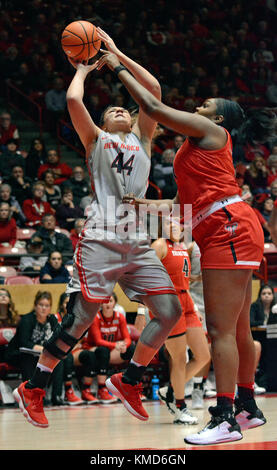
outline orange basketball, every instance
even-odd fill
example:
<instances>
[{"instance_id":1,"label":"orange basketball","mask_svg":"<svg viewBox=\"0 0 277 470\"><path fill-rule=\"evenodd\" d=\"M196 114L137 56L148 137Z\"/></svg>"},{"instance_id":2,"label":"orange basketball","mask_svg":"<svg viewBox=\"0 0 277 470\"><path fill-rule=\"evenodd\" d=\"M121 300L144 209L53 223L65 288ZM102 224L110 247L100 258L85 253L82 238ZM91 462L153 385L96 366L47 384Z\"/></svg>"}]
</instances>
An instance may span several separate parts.
<instances>
[{"instance_id":1,"label":"orange basketball","mask_svg":"<svg viewBox=\"0 0 277 470\"><path fill-rule=\"evenodd\" d=\"M79 62L88 60L97 54L100 48L101 44L101 40L98 36L96 28L93 24L87 21L74 21L67 26L63 31L61 41L62 47L66 55L75 60Z\"/></svg>"}]
</instances>

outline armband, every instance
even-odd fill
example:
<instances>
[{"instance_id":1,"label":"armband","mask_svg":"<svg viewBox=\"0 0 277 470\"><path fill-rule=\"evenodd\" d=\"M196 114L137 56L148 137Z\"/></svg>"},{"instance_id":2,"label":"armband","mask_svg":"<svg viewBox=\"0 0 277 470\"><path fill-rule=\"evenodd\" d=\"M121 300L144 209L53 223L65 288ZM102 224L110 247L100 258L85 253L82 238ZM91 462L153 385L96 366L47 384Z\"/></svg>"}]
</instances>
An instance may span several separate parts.
<instances>
[{"instance_id":1,"label":"armband","mask_svg":"<svg viewBox=\"0 0 277 470\"><path fill-rule=\"evenodd\" d=\"M116 75L118 75L120 71L125 70L127 70L126 67L122 66L124 65L120 65L114 68L114 73L115 71Z\"/></svg>"}]
</instances>

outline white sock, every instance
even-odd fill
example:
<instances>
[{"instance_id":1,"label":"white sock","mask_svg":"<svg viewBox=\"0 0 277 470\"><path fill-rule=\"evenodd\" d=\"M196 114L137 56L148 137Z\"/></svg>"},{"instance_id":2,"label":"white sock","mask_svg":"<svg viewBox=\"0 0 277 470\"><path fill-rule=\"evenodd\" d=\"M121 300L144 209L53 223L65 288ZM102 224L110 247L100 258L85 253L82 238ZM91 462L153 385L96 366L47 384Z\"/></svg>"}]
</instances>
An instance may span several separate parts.
<instances>
[{"instance_id":1,"label":"white sock","mask_svg":"<svg viewBox=\"0 0 277 470\"><path fill-rule=\"evenodd\" d=\"M52 373L53 371L53 369L48 368L50 367L45 366L42 364L38 363L37 366L41 371Z\"/></svg>"},{"instance_id":2,"label":"white sock","mask_svg":"<svg viewBox=\"0 0 277 470\"><path fill-rule=\"evenodd\" d=\"M193 377L193 383L196 383L201 384L203 380L203 377Z\"/></svg>"},{"instance_id":3,"label":"white sock","mask_svg":"<svg viewBox=\"0 0 277 470\"><path fill-rule=\"evenodd\" d=\"M131 359L130 363L131 363L137 366L138 367L146 367L144 366L143 365L136 362L132 359Z\"/></svg>"}]
</instances>

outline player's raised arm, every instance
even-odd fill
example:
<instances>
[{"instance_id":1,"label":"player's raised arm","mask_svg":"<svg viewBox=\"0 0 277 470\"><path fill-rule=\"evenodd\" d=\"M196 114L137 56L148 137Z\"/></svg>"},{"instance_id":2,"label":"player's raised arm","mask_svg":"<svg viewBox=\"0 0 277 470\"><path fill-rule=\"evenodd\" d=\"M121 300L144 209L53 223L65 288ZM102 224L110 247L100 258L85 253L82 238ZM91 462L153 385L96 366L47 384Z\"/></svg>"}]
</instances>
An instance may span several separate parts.
<instances>
[{"instance_id":1,"label":"player's raised arm","mask_svg":"<svg viewBox=\"0 0 277 470\"><path fill-rule=\"evenodd\" d=\"M151 117L152 119L181 134L201 139L207 136L207 135L215 140L221 140L224 135L224 130L214 122L196 113L191 113L177 110L166 105L158 99L143 86L126 70L121 70L117 72L116 66L114 65L113 54L109 53L105 53L99 60L98 67L107 64L111 69L118 73L118 76L135 101L147 115Z\"/></svg>"},{"instance_id":2,"label":"player's raised arm","mask_svg":"<svg viewBox=\"0 0 277 470\"><path fill-rule=\"evenodd\" d=\"M115 54L119 60L128 70L142 86L146 88L151 94L159 100L161 99L161 88L158 80L148 71L142 66L127 56L117 48L111 37L100 28L98 26L97 31L98 35L104 43L109 52ZM140 139L151 140L153 136L157 123L155 119L145 114L144 110L140 108L137 120L132 130L137 134Z\"/></svg>"},{"instance_id":3,"label":"player's raised arm","mask_svg":"<svg viewBox=\"0 0 277 470\"><path fill-rule=\"evenodd\" d=\"M91 65L85 65L81 63L76 63L69 59L70 63L76 68L76 72L70 85L67 91L67 96L66 94L68 110L74 127L79 136L79 137L87 152L90 147L97 138L101 130L93 121L83 102L84 90L84 83L88 74L97 67L97 62Z\"/></svg>"}]
</instances>

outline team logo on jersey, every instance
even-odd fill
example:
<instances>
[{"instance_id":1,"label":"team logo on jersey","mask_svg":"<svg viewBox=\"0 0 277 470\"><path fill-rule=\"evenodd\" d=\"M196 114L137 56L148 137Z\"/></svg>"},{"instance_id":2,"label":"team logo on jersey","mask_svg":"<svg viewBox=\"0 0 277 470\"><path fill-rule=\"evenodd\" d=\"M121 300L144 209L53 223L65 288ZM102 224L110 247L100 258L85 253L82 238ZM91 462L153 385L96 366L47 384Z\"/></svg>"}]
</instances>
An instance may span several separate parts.
<instances>
[{"instance_id":1,"label":"team logo on jersey","mask_svg":"<svg viewBox=\"0 0 277 470\"><path fill-rule=\"evenodd\" d=\"M230 237L232 237L236 236L236 230L238 227L238 223L234 223L226 225L225 226L225 230L229 232Z\"/></svg>"}]
</instances>

